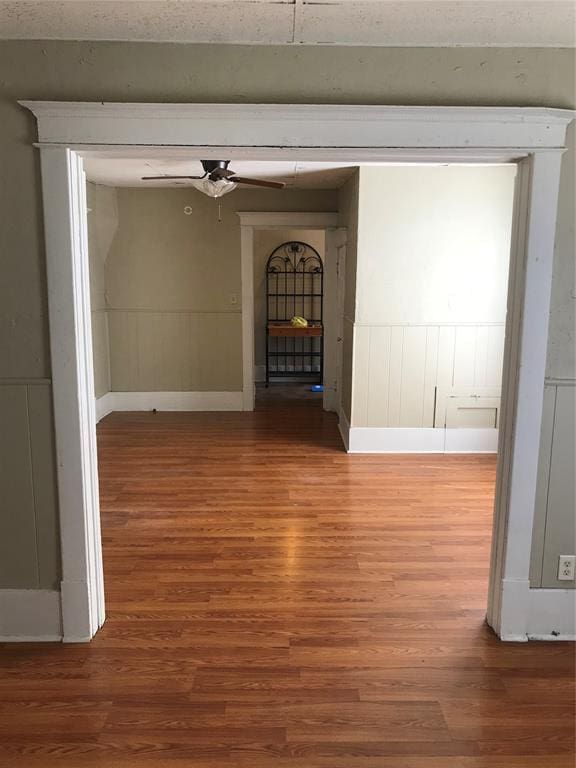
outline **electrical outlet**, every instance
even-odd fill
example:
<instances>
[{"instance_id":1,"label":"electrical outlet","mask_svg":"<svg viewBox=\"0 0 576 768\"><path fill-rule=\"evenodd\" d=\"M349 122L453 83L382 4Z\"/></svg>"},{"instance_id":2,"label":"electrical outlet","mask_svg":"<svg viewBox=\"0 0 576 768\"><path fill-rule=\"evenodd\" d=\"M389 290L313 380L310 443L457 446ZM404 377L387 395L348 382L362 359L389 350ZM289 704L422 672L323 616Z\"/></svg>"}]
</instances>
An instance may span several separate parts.
<instances>
[{"instance_id":1,"label":"electrical outlet","mask_svg":"<svg viewBox=\"0 0 576 768\"><path fill-rule=\"evenodd\" d=\"M232 305L237 305L238 303L238 294L236 293L231 293L229 297L231 306Z\"/></svg>"},{"instance_id":2,"label":"electrical outlet","mask_svg":"<svg viewBox=\"0 0 576 768\"><path fill-rule=\"evenodd\" d=\"M576 555L559 555L558 576L558 580L569 581L575 581L576 563Z\"/></svg>"}]
</instances>

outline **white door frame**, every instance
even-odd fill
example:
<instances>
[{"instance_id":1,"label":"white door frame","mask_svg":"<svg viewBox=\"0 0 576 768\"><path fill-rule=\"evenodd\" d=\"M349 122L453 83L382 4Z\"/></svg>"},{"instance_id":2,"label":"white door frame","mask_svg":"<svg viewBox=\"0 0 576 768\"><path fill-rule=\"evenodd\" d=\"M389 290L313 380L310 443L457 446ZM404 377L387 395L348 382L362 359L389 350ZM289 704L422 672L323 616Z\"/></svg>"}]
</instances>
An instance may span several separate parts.
<instances>
[{"instance_id":1,"label":"white door frame","mask_svg":"<svg viewBox=\"0 0 576 768\"><path fill-rule=\"evenodd\" d=\"M324 358L324 409L338 413L340 419L342 412L342 362L344 311L345 263L341 261L340 252L346 252L348 233L347 228L341 228L328 230L326 239L327 265L325 284L325 296L326 338Z\"/></svg>"},{"instance_id":2,"label":"white door frame","mask_svg":"<svg viewBox=\"0 0 576 768\"><path fill-rule=\"evenodd\" d=\"M529 568L544 384L550 294L561 155L565 147L566 127L573 118L572 111L542 108L454 107L404 107L309 105L137 104L44 102L20 102L36 115L41 153L56 438L63 579L61 593L64 640L90 640L103 620L103 596L94 439L95 427L85 241L79 156L84 150L114 152L124 156L156 148L158 152L186 152L188 157L213 157L361 162L520 162L512 256L499 459L488 621L504 639L526 639L529 633L534 590L529 589Z\"/></svg>"},{"instance_id":3,"label":"white door frame","mask_svg":"<svg viewBox=\"0 0 576 768\"><path fill-rule=\"evenodd\" d=\"M244 212L238 211L241 225L241 265L242 287L242 343L243 365L243 411L253 411L255 406L254 342L254 232L258 230L272 230L293 229L329 231L338 228L338 212ZM326 348L330 349L334 342L334 333L330 323L325 323L324 356L330 370L330 355L326 355ZM324 407L328 410L333 409L327 406L331 401L325 390L324 399ZM330 310L330 300L326 289L326 315ZM326 253L328 257L329 244L327 242ZM328 269L329 260L327 257L326 263Z\"/></svg>"}]
</instances>

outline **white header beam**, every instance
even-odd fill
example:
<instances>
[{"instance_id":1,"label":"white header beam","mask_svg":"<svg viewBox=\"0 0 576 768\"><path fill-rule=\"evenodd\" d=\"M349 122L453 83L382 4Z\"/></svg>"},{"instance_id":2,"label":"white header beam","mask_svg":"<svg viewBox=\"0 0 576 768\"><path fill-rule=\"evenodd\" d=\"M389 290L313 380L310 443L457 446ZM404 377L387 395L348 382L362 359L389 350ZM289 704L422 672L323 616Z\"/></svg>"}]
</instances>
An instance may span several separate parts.
<instances>
[{"instance_id":1,"label":"white header beam","mask_svg":"<svg viewBox=\"0 0 576 768\"><path fill-rule=\"evenodd\" d=\"M130 145L271 147L400 148L522 148L529 150L560 148L564 146L566 127L575 114L570 110L538 108L494 107L430 107L318 105L160 104L21 101L21 105L33 112L38 121L40 143Z\"/></svg>"}]
</instances>

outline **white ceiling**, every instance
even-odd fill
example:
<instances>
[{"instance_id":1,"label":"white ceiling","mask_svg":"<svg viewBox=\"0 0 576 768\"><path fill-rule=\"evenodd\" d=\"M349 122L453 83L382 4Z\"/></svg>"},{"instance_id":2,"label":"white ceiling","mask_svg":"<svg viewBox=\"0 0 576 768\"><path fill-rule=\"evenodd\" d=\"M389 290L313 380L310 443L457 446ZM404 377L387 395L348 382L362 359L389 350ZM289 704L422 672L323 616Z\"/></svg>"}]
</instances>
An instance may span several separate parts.
<instances>
[{"instance_id":1,"label":"white ceiling","mask_svg":"<svg viewBox=\"0 0 576 768\"><path fill-rule=\"evenodd\" d=\"M495 46L574 47L576 39L576 2L570 0L200 0L0 0L0 39L52 39L150 41L216 43L358 45L384 46Z\"/></svg>"},{"instance_id":2,"label":"white ceiling","mask_svg":"<svg viewBox=\"0 0 576 768\"><path fill-rule=\"evenodd\" d=\"M203 171L199 160L187 160L180 157L130 157L126 158L86 152L84 156L84 165L88 179L96 183L118 187L166 187L191 186L191 181L142 181L142 176L159 175L201 175ZM357 165L323 162L255 161L232 160L230 166L239 176L286 182L287 188L318 189L337 189L348 179Z\"/></svg>"}]
</instances>

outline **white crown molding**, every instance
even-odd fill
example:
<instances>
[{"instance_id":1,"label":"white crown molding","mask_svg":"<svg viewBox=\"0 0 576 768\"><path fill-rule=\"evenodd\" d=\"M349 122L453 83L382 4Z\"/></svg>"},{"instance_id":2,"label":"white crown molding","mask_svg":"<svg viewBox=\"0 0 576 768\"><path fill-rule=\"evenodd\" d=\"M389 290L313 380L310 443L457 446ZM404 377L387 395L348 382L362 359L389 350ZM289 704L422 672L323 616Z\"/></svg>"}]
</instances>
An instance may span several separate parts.
<instances>
[{"instance_id":1,"label":"white crown molding","mask_svg":"<svg viewBox=\"0 0 576 768\"><path fill-rule=\"evenodd\" d=\"M19 101L20 105L30 110L37 117L39 143L98 145L111 144L216 147L258 147L273 157L273 148L337 147L351 150L364 147L399 148L523 148L527 150L563 148L566 128L575 115L571 110L535 107L445 107L357 105L205 104L144 104L140 103Z\"/></svg>"}]
</instances>

